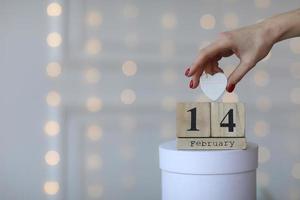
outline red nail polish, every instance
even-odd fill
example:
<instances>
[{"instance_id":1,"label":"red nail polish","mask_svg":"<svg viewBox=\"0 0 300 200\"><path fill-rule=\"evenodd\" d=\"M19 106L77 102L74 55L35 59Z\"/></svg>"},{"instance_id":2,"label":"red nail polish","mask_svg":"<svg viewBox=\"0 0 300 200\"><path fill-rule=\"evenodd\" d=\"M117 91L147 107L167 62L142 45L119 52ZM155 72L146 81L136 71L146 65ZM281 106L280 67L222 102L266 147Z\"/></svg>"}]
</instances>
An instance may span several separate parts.
<instances>
[{"instance_id":1,"label":"red nail polish","mask_svg":"<svg viewBox=\"0 0 300 200\"><path fill-rule=\"evenodd\" d=\"M230 93L234 91L233 90L235 89L235 84L229 84L228 89L227 87L227 91Z\"/></svg>"},{"instance_id":2,"label":"red nail polish","mask_svg":"<svg viewBox=\"0 0 300 200\"><path fill-rule=\"evenodd\" d=\"M189 84L189 87L192 88L193 88L193 80L191 80Z\"/></svg>"},{"instance_id":3,"label":"red nail polish","mask_svg":"<svg viewBox=\"0 0 300 200\"><path fill-rule=\"evenodd\" d=\"M189 76L188 75L190 71L190 68L187 68L185 72L185 76Z\"/></svg>"}]
</instances>

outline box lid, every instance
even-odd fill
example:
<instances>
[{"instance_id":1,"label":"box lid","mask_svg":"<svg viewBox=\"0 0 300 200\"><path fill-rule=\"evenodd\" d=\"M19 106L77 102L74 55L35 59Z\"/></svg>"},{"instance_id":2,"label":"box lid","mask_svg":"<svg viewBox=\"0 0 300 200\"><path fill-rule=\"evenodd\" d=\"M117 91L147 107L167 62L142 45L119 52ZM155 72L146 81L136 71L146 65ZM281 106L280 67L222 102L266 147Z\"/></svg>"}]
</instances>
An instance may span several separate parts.
<instances>
[{"instance_id":1,"label":"box lid","mask_svg":"<svg viewBox=\"0 0 300 200\"><path fill-rule=\"evenodd\" d=\"M247 149L243 150L176 150L176 140L159 145L159 150L160 168L163 170L175 173L194 174L223 174L238 173L255 170L258 166L258 145L252 142L248 142Z\"/></svg>"}]
</instances>

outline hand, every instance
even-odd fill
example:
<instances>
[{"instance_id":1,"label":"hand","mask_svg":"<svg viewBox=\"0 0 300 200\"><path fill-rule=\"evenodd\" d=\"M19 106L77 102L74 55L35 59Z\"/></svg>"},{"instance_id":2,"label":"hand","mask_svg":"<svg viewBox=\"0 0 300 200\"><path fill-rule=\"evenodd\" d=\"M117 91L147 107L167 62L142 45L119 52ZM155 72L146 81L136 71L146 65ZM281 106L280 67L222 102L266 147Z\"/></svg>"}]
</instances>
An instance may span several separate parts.
<instances>
[{"instance_id":1,"label":"hand","mask_svg":"<svg viewBox=\"0 0 300 200\"><path fill-rule=\"evenodd\" d=\"M228 57L234 54L240 59L240 63L228 78L228 83L226 89L228 92L232 92L234 89L236 84L243 78L246 73L256 65L256 63L268 55L269 52L275 42L269 34L269 31L266 30L263 23L260 23L253 25L227 32L220 33L219 37L215 41L205 48L201 49L198 57L191 67L187 69L185 75L192 78L190 84L190 88L194 89L199 86L199 81L200 77L204 71L207 73L212 74L224 71L218 66L218 61L222 59L222 57Z\"/></svg>"}]
</instances>

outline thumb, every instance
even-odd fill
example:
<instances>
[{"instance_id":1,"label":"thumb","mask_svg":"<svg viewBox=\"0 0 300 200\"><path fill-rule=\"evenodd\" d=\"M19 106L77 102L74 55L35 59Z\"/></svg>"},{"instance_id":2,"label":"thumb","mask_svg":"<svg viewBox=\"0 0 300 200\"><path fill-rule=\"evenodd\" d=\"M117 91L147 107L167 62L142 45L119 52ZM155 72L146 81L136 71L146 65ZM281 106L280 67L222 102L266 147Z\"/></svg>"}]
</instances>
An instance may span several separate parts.
<instances>
[{"instance_id":1,"label":"thumb","mask_svg":"<svg viewBox=\"0 0 300 200\"><path fill-rule=\"evenodd\" d=\"M245 61L241 60L241 61L237 67L230 75L228 78L226 90L231 93L234 89L236 84L242 79L247 72L255 66L255 63L251 61Z\"/></svg>"}]
</instances>

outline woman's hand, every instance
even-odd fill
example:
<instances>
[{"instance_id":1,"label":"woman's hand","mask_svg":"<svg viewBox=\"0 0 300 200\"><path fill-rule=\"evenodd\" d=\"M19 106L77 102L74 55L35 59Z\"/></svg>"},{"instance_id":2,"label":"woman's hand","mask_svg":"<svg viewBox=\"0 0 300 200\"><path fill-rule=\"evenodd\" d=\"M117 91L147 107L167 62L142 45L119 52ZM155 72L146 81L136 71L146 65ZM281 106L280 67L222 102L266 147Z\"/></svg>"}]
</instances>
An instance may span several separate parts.
<instances>
[{"instance_id":1,"label":"woman's hand","mask_svg":"<svg viewBox=\"0 0 300 200\"><path fill-rule=\"evenodd\" d=\"M205 70L206 73L213 74L223 70L219 67L218 62L222 57L226 57L230 56L234 54L240 59L240 63L228 78L228 84L226 88L227 92L232 92L234 90L235 86L243 77L247 72L255 66L257 62L264 58L269 52L273 45L275 41L270 36L265 28L263 23L259 23L254 25L249 26L235 30L221 33L215 41L205 48L201 50L199 56L191 67L187 69L185 75L192 78L190 84L190 88L194 88L198 87L199 83L199 78Z\"/></svg>"}]
</instances>

